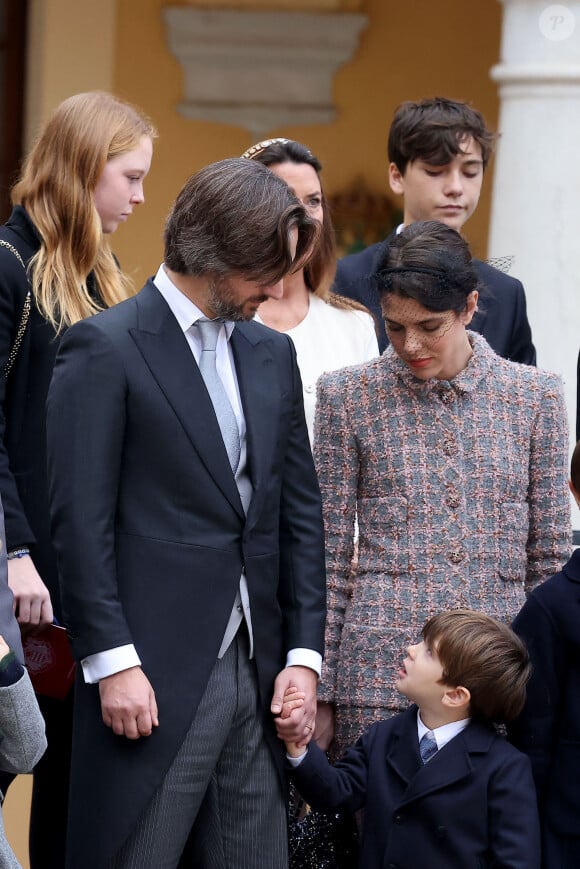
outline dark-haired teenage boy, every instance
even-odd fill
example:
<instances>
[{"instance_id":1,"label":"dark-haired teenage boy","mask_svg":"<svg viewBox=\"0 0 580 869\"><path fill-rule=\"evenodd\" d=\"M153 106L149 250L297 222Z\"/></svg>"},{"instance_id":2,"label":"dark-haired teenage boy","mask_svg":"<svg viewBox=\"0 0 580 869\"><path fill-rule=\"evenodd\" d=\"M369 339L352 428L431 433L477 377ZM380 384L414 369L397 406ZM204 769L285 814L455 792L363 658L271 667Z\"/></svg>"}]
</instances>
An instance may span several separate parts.
<instances>
[{"instance_id":1,"label":"dark-haired teenage boy","mask_svg":"<svg viewBox=\"0 0 580 869\"><path fill-rule=\"evenodd\" d=\"M301 795L316 809L353 812L365 808L359 866L363 869L384 869L387 865L401 869L467 867L501 867L505 869L537 869L540 865L539 825L530 761L502 737L492 725L512 719L522 709L530 667L525 646L508 626L491 617L471 610L456 610L435 615L423 626L423 641L409 647L396 683L399 691L414 702L406 711L373 725L333 767L313 740L307 746L285 743L294 778ZM299 691L286 693L283 717L302 702Z\"/></svg>"},{"instance_id":2,"label":"dark-haired teenage boy","mask_svg":"<svg viewBox=\"0 0 580 869\"><path fill-rule=\"evenodd\" d=\"M403 196L403 226L419 220L440 220L459 232L477 207L485 169L492 154L495 137L488 129L481 113L464 102L437 97L419 102L403 102L395 112L388 139L389 181L392 192ZM535 365L536 356L527 315L525 295L521 282L482 261L473 260L481 285L478 311L469 327L484 336L492 348L500 355L513 361ZM377 294L369 278L377 269L384 249L398 229L383 241L339 260L333 290L365 304L373 313L379 324L379 346L381 353L388 344Z\"/></svg>"}]
</instances>

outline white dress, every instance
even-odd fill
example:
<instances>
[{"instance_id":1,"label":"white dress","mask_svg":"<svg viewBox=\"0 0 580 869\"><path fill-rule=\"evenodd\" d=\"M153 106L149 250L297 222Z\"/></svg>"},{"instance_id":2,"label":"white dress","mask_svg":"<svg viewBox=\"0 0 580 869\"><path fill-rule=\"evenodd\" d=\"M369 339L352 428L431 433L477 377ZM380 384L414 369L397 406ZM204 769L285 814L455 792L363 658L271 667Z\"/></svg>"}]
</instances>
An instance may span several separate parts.
<instances>
[{"instance_id":1,"label":"white dress","mask_svg":"<svg viewBox=\"0 0 580 869\"><path fill-rule=\"evenodd\" d=\"M360 310L336 308L315 295L309 294L309 309L305 318L295 327L286 332L291 338L296 348L297 360L302 380L305 412L311 445L313 441L313 435L316 395L316 382L321 374L370 360L379 355L378 345L373 317L368 313ZM257 313L254 319L263 322Z\"/></svg>"}]
</instances>

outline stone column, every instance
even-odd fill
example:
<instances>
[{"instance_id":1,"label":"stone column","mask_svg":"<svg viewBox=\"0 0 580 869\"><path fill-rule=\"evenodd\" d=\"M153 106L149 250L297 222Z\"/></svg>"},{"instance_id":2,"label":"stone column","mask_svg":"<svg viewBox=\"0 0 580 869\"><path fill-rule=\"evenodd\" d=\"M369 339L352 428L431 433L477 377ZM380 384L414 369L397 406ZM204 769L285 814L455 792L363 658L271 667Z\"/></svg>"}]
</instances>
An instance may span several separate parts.
<instances>
[{"instance_id":1,"label":"stone column","mask_svg":"<svg viewBox=\"0 0 580 869\"><path fill-rule=\"evenodd\" d=\"M551 5L543 0L502 0L504 8L500 63L491 70L491 76L499 85L500 109L498 128L501 135L496 152L489 251L490 256L515 255L511 273L524 282L539 367L555 371L564 376L570 425L570 444L574 442L576 363L580 346L580 1ZM575 510L574 527L580 527L579 514Z\"/></svg>"}]
</instances>

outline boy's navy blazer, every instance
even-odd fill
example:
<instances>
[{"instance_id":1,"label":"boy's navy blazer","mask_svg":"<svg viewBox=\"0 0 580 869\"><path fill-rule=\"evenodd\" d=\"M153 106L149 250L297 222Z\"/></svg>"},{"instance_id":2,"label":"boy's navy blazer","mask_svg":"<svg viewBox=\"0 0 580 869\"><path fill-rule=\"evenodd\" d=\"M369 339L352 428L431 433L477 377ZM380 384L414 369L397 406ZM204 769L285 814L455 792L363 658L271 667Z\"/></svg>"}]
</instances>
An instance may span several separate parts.
<instances>
[{"instance_id":1,"label":"boy's navy blazer","mask_svg":"<svg viewBox=\"0 0 580 869\"><path fill-rule=\"evenodd\" d=\"M521 282L484 262L474 259L473 263L481 285L477 311L469 328L483 335L493 350L501 356L510 360L531 365L536 365L536 353L532 341L531 330L527 316L525 294ZM388 246L397 233L393 232L384 241L371 246L358 253L349 255L339 260L333 290L340 294L357 300L372 312L377 321L379 347L381 354L388 344L377 291L371 277L378 269Z\"/></svg>"},{"instance_id":2,"label":"boy's navy blazer","mask_svg":"<svg viewBox=\"0 0 580 869\"><path fill-rule=\"evenodd\" d=\"M510 740L529 755L538 793L542 820L558 835L578 837L580 832L580 549L576 549L561 571L534 589L514 621L513 628L527 644L533 668L523 712L509 730Z\"/></svg>"},{"instance_id":3,"label":"boy's navy blazer","mask_svg":"<svg viewBox=\"0 0 580 869\"><path fill-rule=\"evenodd\" d=\"M365 869L419 869L450 869L454 867L501 867L505 869L537 869L540 865L539 825L530 762L491 727L472 722L424 765L419 756L417 728L417 707L413 705L402 713L372 726L334 767L329 764L323 752L311 742L306 758L293 772L298 790L314 808L353 811L364 807L364 827L359 865Z\"/></svg>"}]
</instances>

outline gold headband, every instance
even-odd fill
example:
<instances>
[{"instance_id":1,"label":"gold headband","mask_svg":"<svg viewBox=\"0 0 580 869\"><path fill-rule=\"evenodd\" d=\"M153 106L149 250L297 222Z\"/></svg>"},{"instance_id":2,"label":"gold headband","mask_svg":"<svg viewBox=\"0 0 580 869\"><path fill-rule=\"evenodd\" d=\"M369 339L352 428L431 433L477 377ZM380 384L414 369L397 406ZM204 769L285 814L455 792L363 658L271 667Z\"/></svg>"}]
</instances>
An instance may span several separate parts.
<instances>
[{"instance_id":1,"label":"gold headband","mask_svg":"<svg viewBox=\"0 0 580 869\"><path fill-rule=\"evenodd\" d=\"M287 144L290 140L286 138L270 138L253 145L244 152L241 156L241 158L252 159L260 153L275 144Z\"/></svg>"}]
</instances>

